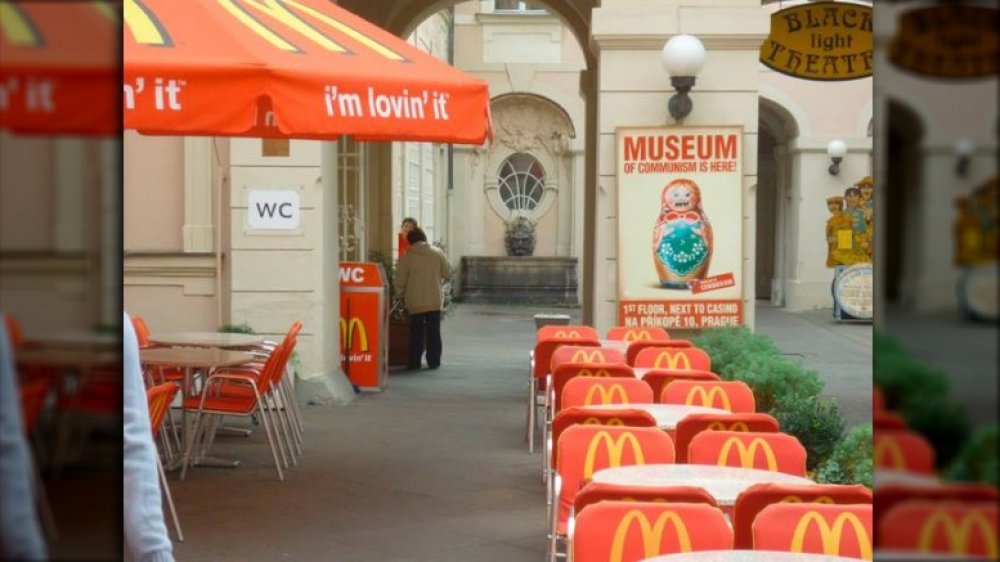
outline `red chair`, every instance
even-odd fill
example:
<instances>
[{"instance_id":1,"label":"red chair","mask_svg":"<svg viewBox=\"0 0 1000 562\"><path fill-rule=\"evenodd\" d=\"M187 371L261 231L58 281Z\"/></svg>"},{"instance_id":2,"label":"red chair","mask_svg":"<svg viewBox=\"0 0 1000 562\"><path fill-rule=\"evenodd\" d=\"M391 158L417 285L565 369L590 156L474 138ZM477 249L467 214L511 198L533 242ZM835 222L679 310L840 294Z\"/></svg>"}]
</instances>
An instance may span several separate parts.
<instances>
[{"instance_id":1,"label":"red chair","mask_svg":"<svg viewBox=\"0 0 1000 562\"><path fill-rule=\"evenodd\" d=\"M907 429L907 421L901 416L887 410L877 410L873 412L873 429L881 431L886 429L893 430L903 430Z\"/></svg>"},{"instance_id":2,"label":"red chair","mask_svg":"<svg viewBox=\"0 0 1000 562\"><path fill-rule=\"evenodd\" d=\"M877 412L885 409L885 399L884 394L880 386L876 385L873 385L873 412Z\"/></svg>"},{"instance_id":3,"label":"red chair","mask_svg":"<svg viewBox=\"0 0 1000 562\"><path fill-rule=\"evenodd\" d=\"M569 513L576 495L583 485L588 482L596 471L606 468L622 466L659 463L672 463L674 459L673 443L666 433L656 428L637 428L584 425L574 425L564 430L556 444L556 475L553 490L554 504L550 514L550 539L549 560L555 562L559 541L565 538Z\"/></svg>"},{"instance_id":4,"label":"red chair","mask_svg":"<svg viewBox=\"0 0 1000 562\"><path fill-rule=\"evenodd\" d=\"M606 339L611 340L631 342L642 341L661 341L670 339L669 335L665 329L659 327L639 328L631 328L623 326L614 326L607 331Z\"/></svg>"},{"instance_id":5,"label":"red chair","mask_svg":"<svg viewBox=\"0 0 1000 562\"><path fill-rule=\"evenodd\" d=\"M669 503L606 501L589 506L578 515L572 539L573 562L636 562L659 555L712 550L727 550L732 548L732 533L724 515L718 508L702 503Z\"/></svg>"},{"instance_id":6,"label":"red chair","mask_svg":"<svg viewBox=\"0 0 1000 562\"><path fill-rule=\"evenodd\" d=\"M648 385L639 379L619 377L595 377L577 376L569 380L563 388L561 406L565 408L575 406L581 406L609 404L653 403L652 391Z\"/></svg>"},{"instance_id":7,"label":"red chair","mask_svg":"<svg viewBox=\"0 0 1000 562\"><path fill-rule=\"evenodd\" d=\"M653 367L657 357L664 351L671 352L683 349L697 349L690 341L678 339L672 340L638 341L629 344L626 354L627 360L630 365ZM691 364L685 364L683 359L678 359L676 364L669 363L665 357L659 365L665 368L686 368L702 370L711 370L709 366L702 367ZM656 352L647 352L653 355L653 363L646 365L638 365L639 356L651 348Z\"/></svg>"},{"instance_id":8,"label":"red chair","mask_svg":"<svg viewBox=\"0 0 1000 562\"><path fill-rule=\"evenodd\" d=\"M46 398L48 397L49 389L49 381L45 379L39 379L25 382L20 384L20 394L21 410L25 433L29 434L33 433L41 416Z\"/></svg>"},{"instance_id":9,"label":"red chair","mask_svg":"<svg viewBox=\"0 0 1000 562\"><path fill-rule=\"evenodd\" d=\"M538 329L536 333L536 341L541 341L547 339L577 339L597 341L601 338L595 328L585 325L547 325Z\"/></svg>"},{"instance_id":10,"label":"red chair","mask_svg":"<svg viewBox=\"0 0 1000 562\"><path fill-rule=\"evenodd\" d=\"M10 345L12 350L16 350L24 346L25 342L25 339L22 327L19 321L15 317L8 314L4 314L3 317Z\"/></svg>"},{"instance_id":11,"label":"red chair","mask_svg":"<svg viewBox=\"0 0 1000 562\"><path fill-rule=\"evenodd\" d=\"M691 439L688 451L688 464L700 464L752 468L786 473L802 477L806 476L806 450L794 436L782 433L727 431L703 431Z\"/></svg>"},{"instance_id":12,"label":"red chair","mask_svg":"<svg viewBox=\"0 0 1000 562\"><path fill-rule=\"evenodd\" d=\"M566 385L572 379L580 376L635 379L633 369L624 363L605 365L596 365L569 363L560 365L553 370L551 381L551 391L548 404L551 413L558 413L562 408L562 395Z\"/></svg>"},{"instance_id":13,"label":"red chair","mask_svg":"<svg viewBox=\"0 0 1000 562\"><path fill-rule=\"evenodd\" d=\"M138 343L140 349L151 347L149 339L151 333L147 323L145 321L141 316L132 316L131 319Z\"/></svg>"},{"instance_id":14,"label":"red chair","mask_svg":"<svg viewBox=\"0 0 1000 562\"><path fill-rule=\"evenodd\" d=\"M769 505L781 503L871 504L874 499L871 490L862 485L808 484L801 485L793 484L761 483L747 488L737 497L733 511L734 549L753 549L753 537L752 524L759 513Z\"/></svg>"},{"instance_id":15,"label":"red chair","mask_svg":"<svg viewBox=\"0 0 1000 562\"><path fill-rule=\"evenodd\" d=\"M148 389L147 394L151 428L154 440L159 436L164 420L172 402L181 388L171 381ZM157 456L157 467L160 480L168 505L178 537L179 542L184 540L181 527L168 482L166 478L161 459ZM163 444L169 443L164 439Z\"/></svg>"},{"instance_id":16,"label":"red chair","mask_svg":"<svg viewBox=\"0 0 1000 562\"><path fill-rule=\"evenodd\" d=\"M587 327L545 326L540 331L552 332L551 336L545 336L539 335L539 340L532 352L529 364L528 395L528 404L526 420L525 437L528 443L529 452L533 452L537 408L544 407L548 388L548 377L551 371L551 361L553 353L561 346L574 346L601 347L595 329ZM575 334L579 337L581 333L587 334L588 338L578 337L570 338L569 335ZM545 440L545 424L543 424L543 444ZM561 330L544 330L547 328L561 328Z\"/></svg>"},{"instance_id":17,"label":"red chair","mask_svg":"<svg viewBox=\"0 0 1000 562\"><path fill-rule=\"evenodd\" d=\"M691 440L698 434L704 431L711 430L757 432L779 432L780 428L777 420L768 414L760 413L738 414L690 414L679 421L676 427L674 437L678 463L688 463L688 450Z\"/></svg>"},{"instance_id":18,"label":"red chair","mask_svg":"<svg viewBox=\"0 0 1000 562\"><path fill-rule=\"evenodd\" d=\"M602 501L627 501L673 503L703 503L714 507L718 507L716 500L705 489L694 486L627 486L604 483L589 482L577 493L573 506L573 516L582 512L586 507Z\"/></svg>"},{"instance_id":19,"label":"red chair","mask_svg":"<svg viewBox=\"0 0 1000 562\"><path fill-rule=\"evenodd\" d=\"M679 404L703 406L722 409L735 413L755 413L755 403L752 391L748 385L740 381L706 381L676 380L668 384L663 388L660 399L660 403L671 404Z\"/></svg>"},{"instance_id":20,"label":"red chair","mask_svg":"<svg viewBox=\"0 0 1000 562\"><path fill-rule=\"evenodd\" d=\"M717 374L706 371L691 370L657 369L645 372L641 377L653 390L655 400L659 400L662 394L663 389L666 385L675 380L692 380L715 381L721 380Z\"/></svg>"},{"instance_id":21,"label":"red chair","mask_svg":"<svg viewBox=\"0 0 1000 562\"><path fill-rule=\"evenodd\" d=\"M958 483L950 482L932 486L922 486L899 484L887 484L876 488L874 492L875 504L874 512L876 535L876 544L881 544L880 535L881 521L892 508L906 501L917 500L936 502L974 503L979 502L986 502L997 503L1000 497L996 488L988 484L982 483Z\"/></svg>"},{"instance_id":22,"label":"red chair","mask_svg":"<svg viewBox=\"0 0 1000 562\"><path fill-rule=\"evenodd\" d=\"M926 474L934 474L935 455L932 445L922 436L914 431L882 429L873 433L873 464L876 469L885 469L905 471Z\"/></svg>"},{"instance_id":23,"label":"red chair","mask_svg":"<svg viewBox=\"0 0 1000 562\"><path fill-rule=\"evenodd\" d=\"M711 372L711 360L707 353L699 348L691 347L682 348L646 347L640 350L633 356L631 354L632 348L630 345L629 352L630 364L639 367L659 369L704 371Z\"/></svg>"},{"instance_id":24,"label":"red chair","mask_svg":"<svg viewBox=\"0 0 1000 562\"><path fill-rule=\"evenodd\" d=\"M619 349L604 347L569 345L559 346L552 354L550 361L550 373L563 364L585 364L589 365L626 364L625 354Z\"/></svg>"},{"instance_id":25,"label":"red chair","mask_svg":"<svg viewBox=\"0 0 1000 562\"><path fill-rule=\"evenodd\" d=\"M910 500L899 503L887 512L879 522L879 547L895 551L945 554L957 557L981 557L992 560L998 560L998 506L991 502L962 503L938 500Z\"/></svg>"},{"instance_id":26,"label":"red chair","mask_svg":"<svg viewBox=\"0 0 1000 562\"><path fill-rule=\"evenodd\" d=\"M752 525L754 550L779 551L828 555L872 560L873 555L872 536L872 504L786 503L768 505L758 514Z\"/></svg>"}]
</instances>

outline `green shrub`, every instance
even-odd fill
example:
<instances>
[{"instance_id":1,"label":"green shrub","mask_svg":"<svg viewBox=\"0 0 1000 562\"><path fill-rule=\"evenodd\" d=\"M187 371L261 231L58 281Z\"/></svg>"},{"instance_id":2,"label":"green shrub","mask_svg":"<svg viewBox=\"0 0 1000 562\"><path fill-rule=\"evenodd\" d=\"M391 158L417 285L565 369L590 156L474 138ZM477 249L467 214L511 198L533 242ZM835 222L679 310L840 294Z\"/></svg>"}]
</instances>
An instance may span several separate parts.
<instances>
[{"instance_id":1,"label":"green shrub","mask_svg":"<svg viewBox=\"0 0 1000 562\"><path fill-rule=\"evenodd\" d=\"M862 484L872 489L873 481L872 439L873 440L872 424L868 423L854 426L847 434L842 441L835 446L829 458L819 466L815 473L816 480L821 483L840 484Z\"/></svg>"},{"instance_id":2,"label":"green shrub","mask_svg":"<svg viewBox=\"0 0 1000 562\"><path fill-rule=\"evenodd\" d=\"M706 351L712 359L712 370L723 378L728 380L733 378L734 370L756 357L779 356L780 352L771 339L754 334L746 327L730 328L709 329L704 331L692 341L696 346Z\"/></svg>"},{"instance_id":3,"label":"green shrub","mask_svg":"<svg viewBox=\"0 0 1000 562\"><path fill-rule=\"evenodd\" d=\"M1000 435L998 435L998 425L994 423L977 431L971 440L966 442L947 471L948 478L955 480L977 482L987 482L998 487L998 473L1000 469L998 462L998 447L1000 447Z\"/></svg>"},{"instance_id":4,"label":"green shrub","mask_svg":"<svg viewBox=\"0 0 1000 562\"><path fill-rule=\"evenodd\" d=\"M897 410L907 421L909 428L924 436L932 445L936 454L936 463L939 468L947 466L957 455L961 446L969 437L971 430L969 418L963 408L952 400L943 396L913 395Z\"/></svg>"},{"instance_id":5,"label":"green shrub","mask_svg":"<svg viewBox=\"0 0 1000 562\"><path fill-rule=\"evenodd\" d=\"M256 333L253 328L246 323L241 324L226 324L220 327L217 331L224 333L233 333L254 334Z\"/></svg>"},{"instance_id":6,"label":"green shrub","mask_svg":"<svg viewBox=\"0 0 1000 562\"><path fill-rule=\"evenodd\" d=\"M882 388L886 402L886 407L890 409L898 409L908 402L925 397L938 397L947 395L949 388L947 377L943 372L910 357L901 351L896 351L890 346L885 353L875 350L873 364L873 382Z\"/></svg>"},{"instance_id":7,"label":"green shrub","mask_svg":"<svg viewBox=\"0 0 1000 562\"><path fill-rule=\"evenodd\" d=\"M778 420L782 432L793 435L800 441L807 451L807 469L812 471L824 463L832 454L844 433L844 421L834 400L811 396L781 404L772 414Z\"/></svg>"},{"instance_id":8,"label":"green shrub","mask_svg":"<svg viewBox=\"0 0 1000 562\"><path fill-rule=\"evenodd\" d=\"M734 365L731 370L732 378L747 383L753 391L757 412L771 412L786 402L797 401L819 395L825 386L815 370L807 369L798 363L787 360L780 356L755 355L749 358L741 365Z\"/></svg>"}]
</instances>

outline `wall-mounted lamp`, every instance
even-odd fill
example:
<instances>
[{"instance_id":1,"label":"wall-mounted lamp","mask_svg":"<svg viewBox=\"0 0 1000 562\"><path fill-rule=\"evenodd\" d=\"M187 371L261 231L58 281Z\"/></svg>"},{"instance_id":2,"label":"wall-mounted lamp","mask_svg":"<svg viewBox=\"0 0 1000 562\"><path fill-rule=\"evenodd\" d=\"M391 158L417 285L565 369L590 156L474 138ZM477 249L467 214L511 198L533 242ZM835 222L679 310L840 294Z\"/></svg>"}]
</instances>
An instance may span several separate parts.
<instances>
[{"instance_id":1,"label":"wall-mounted lamp","mask_svg":"<svg viewBox=\"0 0 1000 562\"><path fill-rule=\"evenodd\" d=\"M701 70L706 60L706 52L704 46L697 37L690 35L676 35L666 42L662 51L663 64L671 78L671 83L677 92L668 101L668 113L676 120L680 121L690 114L693 104L688 93L694 85L697 76Z\"/></svg>"},{"instance_id":2,"label":"wall-mounted lamp","mask_svg":"<svg viewBox=\"0 0 1000 562\"><path fill-rule=\"evenodd\" d=\"M963 177L966 175L971 160L971 156L974 150L974 145L971 139L965 138L961 138L956 141L954 147L955 153L957 158L955 171L958 176Z\"/></svg>"},{"instance_id":3,"label":"wall-mounted lamp","mask_svg":"<svg viewBox=\"0 0 1000 562\"><path fill-rule=\"evenodd\" d=\"M839 174L841 161L847 152L847 146L845 142L839 139L834 139L829 142L827 148L827 153L831 159L832 163L829 167L828 170L831 175L835 175Z\"/></svg>"}]
</instances>

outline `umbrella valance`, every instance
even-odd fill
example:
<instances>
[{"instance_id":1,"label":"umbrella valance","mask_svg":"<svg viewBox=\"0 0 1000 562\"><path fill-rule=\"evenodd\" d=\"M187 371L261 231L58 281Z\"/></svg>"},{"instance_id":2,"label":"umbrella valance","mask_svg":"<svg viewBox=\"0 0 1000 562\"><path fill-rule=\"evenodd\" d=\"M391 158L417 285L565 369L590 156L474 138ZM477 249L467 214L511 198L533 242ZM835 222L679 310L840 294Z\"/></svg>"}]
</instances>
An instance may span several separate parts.
<instances>
[{"instance_id":1,"label":"umbrella valance","mask_svg":"<svg viewBox=\"0 0 1000 562\"><path fill-rule=\"evenodd\" d=\"M246 136L272 136L320 139L348 135L364 140L412 140L480 144L489 136L489 96L487 83L459 71L342 8L322 0L124 0L124 126L148 134Z\"/></svg>"}]
</instances>

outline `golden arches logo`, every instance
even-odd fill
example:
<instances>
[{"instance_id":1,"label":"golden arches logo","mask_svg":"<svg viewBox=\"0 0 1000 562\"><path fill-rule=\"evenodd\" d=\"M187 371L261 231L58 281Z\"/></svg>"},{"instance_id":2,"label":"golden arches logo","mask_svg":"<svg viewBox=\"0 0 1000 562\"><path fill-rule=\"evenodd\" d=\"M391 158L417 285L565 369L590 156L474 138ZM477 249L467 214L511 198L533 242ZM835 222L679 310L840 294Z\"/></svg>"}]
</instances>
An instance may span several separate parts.
<instances>
[{"instance_id":1,"label":"golden arches logo","mask_svg":"<svg viewBox=\"0 0 1000 562\"><path fill-rule=\"evenodd\" d=\"M943 528L948 541L949 551L954 554L970 554L970 542L973 529L978 527L987 553L990 559L996 559L998 555L997 541L994 529L982 512L963 513L961 520L956 522L954 518L946 510L936 510L924 523L918 535L918 550L927 552L931 550L934 537L938 528Z\"/></svg>"},{"instance_id":2,"label":"golden arches logo","mask_svg":"<svg viewBox=\"0 0 1000 562\"><path fill-rule=\"evenodd\" d=\"M602 351L598 350L589 351L585 350L577 350L572 356L570 360L571 363L601 363L606 361L605 357Z\"/></svg>"},{"instance_id":3,"label":"golden arches logo","mask_svg":"<svg viewBox=\"0 0 1000 562\"><path fill-rule=\"evenodd\" d=\"M633 523L638 522L643 546L643 559L660 554L660 547L667 523L671 523L676 531L678 539L678 553L690 552L692 548L690 537L684 522L676 512L668 511L659 514L655 521L651 523L645 513L639 510L631 510L621 519L614 535L609 560L611 562L622 562L627 538Z\"/></svg>"},{"instance_id":4,"label":"golden arches logo","mask_svg":"<svg viewBox=\"0 0 1000 562\"><path fill-rule=\"evenodd\" d=\"M708 407L714 407L715 399L718 395L723 409L732 412L732 406L727 392L721 386L716 386L708 387L699 385L691 388L688 393L685 400L685 405L698 405ZM700 397L700 404L696 404L695 400Z\"/></svg>"},{"instance_id":5,"label":"golden arches logo","mask_svg":"<svg viewBox=\"0 0 1000 562\"><path fill-rule=\"evenodd\" d=\"M589 389L584 399L584 405L607 404L625 404L629 403L627 392L621 384L613 384L606 387L598 384L593 384ZM594 402L594 397L599 397L600 401ZM617 396L620 400L617 402L614 401Z\"/></svg>"},{"instance_id":6,"label":"golden arches logo","mask_svg":"<svg viewBox=\"0 0 1000 562\"><path fill-rule=\"evenodd\" d=\"M657 357L654 363L654 368L664 368L676 370L692 370L690 359L685 352L678 352L662 351Z\"/></svg>"},{"instance_id":7,"label":"golden arches logo","mask_svg":"<svg viewBox=\"0 0 1000 562\"><path fill-rule=\"evenodd\" d=\"M357 334L359 345L357 351L364 352L369 351L369 345L367 331L364 324L360 318L355 317L349 321L343 318L340 319L340 325L341 347L345 352L351 349L355 340L354 336Z\"/></svg>"},{"instance_id":8,"label":"golden arches logo","mask_svg":"<svg viewBox=\"0 0 1000 562\"><path fill-rule=\"evenodd\" d=\"M905 456L899 443L894 439L887 437L875 440L873 455L873 463L875 467L899 469L903 470L907 469L907 464ZM890 464L885 463L888 454Z\"/></svg>"},{"instance_id":9,"label":"golden arches logo","mask_svg":"<svg viewBox=\"0 0 1000 562\"><path fill-rule=\"evenodd\" d=\"M827 496L819 496L819 497L811 499L807 502L810 503L829 504L831 505L836 503L831 497ZM805 501L800 497L796 495L789 495L782 499L779 503L804 503Z\"/></svg>"},{"instance_id":10,"label":"golden arches logo","mask_svg":"<svg viewBox=\"0 0 1000 562\"><path fill-rule=\"evenodd\" d=\"M861 557L866 560L872 560L872 541L864 525L856 514L847 512L838 514L832 525L829 525L824 517L816 511L810 511L801 518L794 531L790 548L791 552L803 552L806 535L814 522L819 531L824 555L839 555L843 531L849 523L854 530L859 545Z\"/></svg>"},{"instance_id":11,"label":"golden arches logo","mask_svg":"<svg viewBox=\"0 0 1000 562\"><path fill-rule=\"evenodd\" d=\"M750 430L747 424L741 421L728 424L723 421L714 421L707 426L706 430L731 431L736 431L749 432Z\"/></svg>"},{"instance_id":12,"label":"golden arches logo","mask_svg":"<svg viewBox=\"0 0 1000 562\"><path fill-rule=\"evenodd\" d=\"M772 471L777 471L777 462L775 454L771 446L762 438L756 437L751 440L749 446L745 445L741 438L733 436L728 439L722 446L717 462L721 466L726 466L729 455L732 449L735 447L738 453L741 467L746 468L753 468L758 448L764 451L765 458L767 462L767 470Z\"/></svg>"},{"instance_id":13,"label":"golden arches logo","mask_svg":"<svg viewBox=\"0 0 1000 562\"><path fill-rule=\"evenodd\" d=\"M577 376L609 377L612 375L607 369L602 368L600 369L596 369L592 371L591 369L581 369L577 372Z\"/></svg>"},{"instance_id":14,"label":"golden arches logo","mask_svg":"<svg viewBox=\"0 0 1000 562\"><path fill-rule=\"evenodd\" d=\"M624 421L620 418L610 418L603 420L599 418L595 417L591 417L582 421L583 425L600 425L622 427L625 425Z\"/></svg>"},{"instance_id":15,"label":"golden arches logo","mask_svg":"<svg viewBox=\"0 0 1000 562\"><path fill-rule=\"evenodd\" d=\"M558 338L565 338L563 339L571 338L578 339L582 337L579 332L575 330L568 330L570 331L562 330L557 330L553 335L553 337Z\"/></svg>"},{"instance_id":16,"label":"golden arches logo","mask_svg":"<svg viewBox=\"0 0 1000 562\"><path fill-rule=\"evenodd\" d=\"M583 479L588 481L593 475L597 453L601 444L606 445L609 463L606 467L620 467L626 443L630 445L637 465L645 464L642 448L635 434L625 431L616 438L606 431L600 431L595 434L589 444L585 457Z\"/></svg>"},{"instance_id":17,"label":"golden arches logo","mask_svg":"<svg viewBox=\"0 0 1000 562\"><path fill-rule=\"evenodd\" d=\"M622 339L627 342L644 341L650 341L653 339L651 333L645 330L628 330L624 335Z\"/></svg>"}]
</instances>

